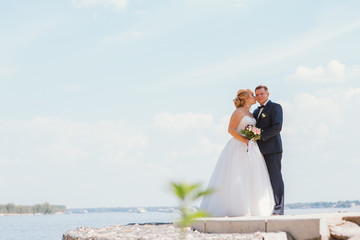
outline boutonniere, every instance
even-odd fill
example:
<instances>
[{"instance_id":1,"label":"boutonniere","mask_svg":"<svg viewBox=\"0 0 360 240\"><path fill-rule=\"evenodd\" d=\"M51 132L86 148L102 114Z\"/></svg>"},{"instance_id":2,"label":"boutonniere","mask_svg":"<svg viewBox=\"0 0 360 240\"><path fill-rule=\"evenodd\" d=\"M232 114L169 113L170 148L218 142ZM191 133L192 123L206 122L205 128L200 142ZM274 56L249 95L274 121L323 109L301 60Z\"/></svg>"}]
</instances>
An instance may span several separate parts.
<instances>
[{"instance_id":1,"label":"boutonniere","mask_svg":"<svg viewBox=\"0 0 360 240\"><path fill-rule=\"evenodd\" d=\"M262 113L261 116L263 118L267 117L267 114L266 113Z\"/></svg>"}]
</instances>

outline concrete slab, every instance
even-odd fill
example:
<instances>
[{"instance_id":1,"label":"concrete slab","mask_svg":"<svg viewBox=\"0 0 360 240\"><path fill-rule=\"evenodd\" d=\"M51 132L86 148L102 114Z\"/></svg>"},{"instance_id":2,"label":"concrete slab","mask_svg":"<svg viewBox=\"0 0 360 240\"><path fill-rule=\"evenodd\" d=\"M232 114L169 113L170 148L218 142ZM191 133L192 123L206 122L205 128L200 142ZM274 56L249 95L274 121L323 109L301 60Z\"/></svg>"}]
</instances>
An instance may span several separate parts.
<instances>
[{"instance_id":1,"label":"concrete slab","mask_svg":"<svg viewBox=\"0 0 360 240\"><path fill-rule=\"evenodd\" d=\"M200 221L193 223L192 226L193 229L199 231L199 232L203 232L206 233L206 230L205 221Z\"/></svg>"},{"instance_id":2,"label":"concrete slab","mask_svg":"<svg viewBox=\"0 0 360 240\"><path fill-rule=\"evenodd\" d=\"M276 219L270 219L267 221L266 232L274 232L283 231L289 233L294 239L299 240L321 239L320 229L321 223L321 219L319 218L298 219L292 218L280 218Z\"/></svg>"},{"instance_id":3,"label":"concrete slab","mask_svg":"<svg viewBox=\"0 0 360 240\"><path fill-rule=\"evenodd\" d=\"M266 217L228 217L206 218L199 218L193 226L193 228L201 232L210 233L243 233L266 232L286 232L292 236L295 240L306 240L315 239L324 240L330 238L330 233L328 225L338 221L345 220L353 222L360 225L360 212L356 213L337 213L321 214L299 215L272 216Z\"/></svg>"},{"instance_id":4,"label":"concrete slab","mask_svg":"<svg viewBox=\"0 0 360 240\"><path fill-rule=\"evenodd\" d=\"M262 232L266 232L266 220L258 220L254 219L256 220L235 220L230 222L230 233L247 233Z\"/></svg>"},{"instance_id":5,"label":"concrete slab","mask_svg":"<svg viewBox=\"0 0 360 240\"><path fill-rule=\"evenodd\" d=\"M205 233L230 233L231 226L231 222L229 221L206 221L205 224Z\"/></svg>"},{"instance_id":6,"label":"concrete slab","mask_svg":"<svg viewBox=\"0 0 360 240\"><path fill-rule=\"evenodd\" d=\"M225 217L223 218L199 218L192 226L192 228L201 232L212 233L248 233L261 232L265 232L265 227L267 218L261 217L263 218L259 218L253 217L252 218L246 217ZM205 229L204 231L201 229Z\"/></svg>"}]
</instances>

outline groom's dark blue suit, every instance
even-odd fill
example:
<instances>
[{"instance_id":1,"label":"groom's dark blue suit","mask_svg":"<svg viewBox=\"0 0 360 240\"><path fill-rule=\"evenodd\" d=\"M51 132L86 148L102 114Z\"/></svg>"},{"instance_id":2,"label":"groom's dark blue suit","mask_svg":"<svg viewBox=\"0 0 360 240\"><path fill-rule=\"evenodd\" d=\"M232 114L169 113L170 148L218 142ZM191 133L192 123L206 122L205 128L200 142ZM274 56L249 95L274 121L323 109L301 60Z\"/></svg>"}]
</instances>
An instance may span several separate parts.
<instances>
[{"instance_id":1,"label":"groom's dark blue suit","mask_svg":"<svg viewBox=\"0 0 360 240\"><path fill-rule=\"evenodd\" d=\"M284 215L284 185L282 176L281 171L281 164L282 152L283 152L281 139L280 132L282 128L283 114L281 105L274 103L269 100L263 109L259 116L260 109L258 108L254 111L253 115L257 120L256 127L262 128L261 139L257 141L259 147L261 152L264 156L267 167L269 172L270 178L274 193L275 205L274 210L274 214Z\"/></svg>"}]
</instances>

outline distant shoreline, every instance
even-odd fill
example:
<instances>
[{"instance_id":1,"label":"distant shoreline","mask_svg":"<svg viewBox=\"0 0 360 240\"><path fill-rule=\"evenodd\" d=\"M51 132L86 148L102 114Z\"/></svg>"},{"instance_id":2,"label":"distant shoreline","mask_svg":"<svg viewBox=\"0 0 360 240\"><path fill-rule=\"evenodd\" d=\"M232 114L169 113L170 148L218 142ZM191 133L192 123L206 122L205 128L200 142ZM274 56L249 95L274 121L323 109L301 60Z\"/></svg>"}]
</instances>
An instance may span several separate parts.
<instances>
[{"instance_id":1,"label":"distant shoreline","mask_svg":"<svg viewBox=\"0 0 360 240\"><path fill-rule=\"evenodd\" d=\"M64 212L58 212L56 213L45 214L39 213L0 213L0 216L18 216L22 215L22 216L26 215L30 215L34 216L39 215L61 215L66 213Z\"/></svg>"},{"instance_id":2,"label":"distant shoreline","mask_svg":"<svg viewBox=\"0 0 360 240\"><path fill-rule=\"evenodd\" d=\"M12 217L27 216L31 216L35 217L51 215L77 215L102 213L108 213L113 214L111 213L134 214L155 214L153 213L162 214L181 214L177 209L174 211L142 211L138 212L134 211L94 211L96 209L92 209L93 211L84 211L68 212L70 211L46 214L38 213L32 214L34 213L0 213L0 217ZM322 207L315 207L309 208L311 207L293 208L285 208L285 215L293 215L310 214L308 213L315 214L329 213L352 212L360 212L360 206L354 206L356 207L338 208L332 207L328 208ZM151 222L133 222L129 221L129 222L123 224L123 225L142 224L148 224ZM153 225L163 224L163 221L153 222ZM102 207L101 210L105 210ZM145 207L141 209L146 209Z\"/></svg>"},{"instance_id":3,"label":"distant shoreline","mask_svg":"<svg viewBox=\"0 0 360 240\"><path fill-rule=\"evenodd\" d=\"M65 212L67 209L65 205L52 205L47 202L44 202L46 203L31 205L33 206L25 205L16 205L13 203L4 204L0 204L0 215L18 215L16 214L23 215L27 215L48 214L56 214Z\"/></svg>"},{"instance_id":4,"label":"distant shoreline","mask_svg":"<svg viewBox=\"0 0 360 240\"><path fill-rule=\"evenodd\" d=\"M51 205L47 203L30 206L25 206L10 204L4 205L0 205L0 216L8 216L31 215L49 215L72 214L102 213L112 212L135 213L139 213L139 214L148 212L169 213L178 213L179 211L178 207L166 207L162 206L152 207L121 207L79 208L67 208L62 205ZM285 205L285 209L306 209L360 209L360 200L355 200L353 201L322 202L298 203L290 203ZM194 206L193 209L198 211L198 207ZM7 209L10 212L6 212ZM10 211L10 207L12 207Z\"/></svg>"}]
</instances>

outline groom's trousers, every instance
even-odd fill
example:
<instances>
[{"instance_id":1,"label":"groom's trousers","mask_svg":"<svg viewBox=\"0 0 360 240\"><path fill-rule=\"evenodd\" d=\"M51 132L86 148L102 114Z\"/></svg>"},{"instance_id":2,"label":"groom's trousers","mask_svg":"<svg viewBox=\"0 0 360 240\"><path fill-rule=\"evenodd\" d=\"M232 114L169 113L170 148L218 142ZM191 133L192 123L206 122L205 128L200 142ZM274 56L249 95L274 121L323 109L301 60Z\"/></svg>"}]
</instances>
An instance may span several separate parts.
<instances>
[{"instance_id":1,"label":"groom's trousers","mask_svg":"<svg viewBox=\"0 0 360 240\"><path fill-rule=\"evenodd\" d=\"M275 205L273 214L283 215L284 213L284 185L281 170L281 165L282 153L274 153L272 154L268 154L264 155L265 160L268 170L274 194Z\"/></svg>"}]
</instances>

